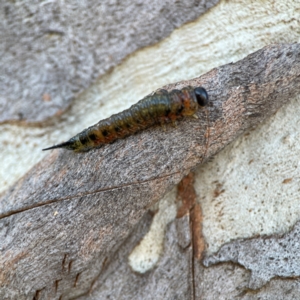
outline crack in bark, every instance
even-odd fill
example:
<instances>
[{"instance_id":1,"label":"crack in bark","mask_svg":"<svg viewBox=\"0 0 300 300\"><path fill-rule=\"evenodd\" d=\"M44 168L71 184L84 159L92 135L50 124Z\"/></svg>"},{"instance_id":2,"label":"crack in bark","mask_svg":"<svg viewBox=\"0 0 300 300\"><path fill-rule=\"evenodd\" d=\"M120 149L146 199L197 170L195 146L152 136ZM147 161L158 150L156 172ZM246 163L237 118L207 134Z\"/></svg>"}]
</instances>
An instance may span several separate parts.
<instances>
[{"instance_id":1,"label":"crack in bark","mask_svg":"<svg viewBox=\"0 0 300 300\"><path fill-rule=\"evenodd\" d=\"M106 265L108 261L108 257L104 257L106 258L103 260L101 268L99 273L98 274L91 283L90 287L87 293L89 296L93 291L93 289L95 284L100 277L102 273L104 268Z\"/></svg>"},{"instance_id":2,"label":"crack in bark","mask_svg":"<svg viewBox=\"0 0 300 300\"><path fill-rule=\"evenodd\" d=\"M45 287L39 290L36 290L35 294L33 298L33 300L39 300L41 296L41 292L45 289Z\"/></svg>"},{"instance_id":3,"label":"crack in bark","mask_svg":"<svg viewBox=\"0 0 300 300\"><path fill-rule=\"evenodd\" d=\"M50 204L55 203L62 201L69 200L76 198L83 197L88 195L92 195L103 192L110 191L140 184L148 183L149 182L162 179L173 176L173 175L182 173L178 171L165 175L149 179L142 181L132 182L118 186L114 186L92 191L93 192L87 192L72 196L49 200L42 203L37 203L27 207L25 207L21 209L12 210L12 211L6 213L0 214L0 220L9 216L26 211L32 209L39 207L45 206Z\"/></svg>"},{"instance_id":4,"label":"crack in bark","mask_svg":"<svg viewBox=\"0 0 300 300\"><path fill-rule=\"evenodd\" d=\"M74 287L76 287L79 279L79 277L81 273L81 272L77 274L74 282Z\"/></svg>"},{"instance_id":5,"label":"crack in bark","mask_svg":"<svg viewBox=\"0 0 300 300\"><path fill-rule=\"evenodd\" d=\"M65 264L68 257L68 254L65 254L62 262L62 268L63 272L65 269Z\"/></svg>"},{"instance_id":6,"label":"crack in bark","mask_svg":"<svg viewBox=\"0 0 300 300\"><path fill-rule=\"evenodd\" d=\"M57 293L59 285L59 282L63 280L61 279L57 279L59 280L55 280L55 295Z\"/></svg>"}]
</instances>

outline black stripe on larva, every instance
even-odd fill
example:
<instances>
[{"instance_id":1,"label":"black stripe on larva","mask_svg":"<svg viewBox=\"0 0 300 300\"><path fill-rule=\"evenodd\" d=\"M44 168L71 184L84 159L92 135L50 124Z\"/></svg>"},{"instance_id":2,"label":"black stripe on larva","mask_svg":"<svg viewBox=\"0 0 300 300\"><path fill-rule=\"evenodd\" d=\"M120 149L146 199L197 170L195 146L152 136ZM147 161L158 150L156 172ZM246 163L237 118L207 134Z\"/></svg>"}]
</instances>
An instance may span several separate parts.
<instances>
[{"instance_id":1,"label":"black stripe on larva","mask_svg":"<svg viewBox=\"0 0 300 300\"><path fill-rule=\"evenodd\" d=\"M81 134L80 133L79 139L82 144L83 145L87 144L89 142L88 137L87 135Z\"/></svg>"},{"instance_id":2,"label":"black stripe on larva","mask_svg":"<svg viewBox=\"0 0 300 300\"><path fill-rule=\"evenodd\" d=\"M170 108L167 108L165 112L165 116L168 116L170 114L171 110Z\"/></svg>"},{"instance_id":3,"label":"black stripe on larva","mask_svg":"<svg viewBox=\"0 0 300 300\"><path fill-rule=\"evenodd\" d=\"M97 140L97 136L93 133L89 135L89 138L93 141Z\"/></svg>"},{"instance_id":4,"label":"black stripe on larva","mask_svg":"<svg viewBox=\"0 0 300 300\"><path fill-rule=\"evenodd\" d=\"M102 135L105 137L109 135L107 134L109 134L107 130L102 130Z\"/></svg>"},{"instance_id":5,"label":"black stripe on larva","mask_svg":"<svg viewBox=\"0 0 300 300\"><path fill-rule=\"evenodd\" d=\"M121 128L117 126L113 128L115 129L114 130L117 132L121 131Z\"/></svg>"},{"instance_id":6,"label":"black stripe on larva","mask_svg":"<svg viewBox=\"0 0 300 300\"><path fill-rule=\"evenodd\" d=\"M184 108L183 104L180 108L179 107L176 113L178 115L180 115Z\"/></svg>"}]
</instances>

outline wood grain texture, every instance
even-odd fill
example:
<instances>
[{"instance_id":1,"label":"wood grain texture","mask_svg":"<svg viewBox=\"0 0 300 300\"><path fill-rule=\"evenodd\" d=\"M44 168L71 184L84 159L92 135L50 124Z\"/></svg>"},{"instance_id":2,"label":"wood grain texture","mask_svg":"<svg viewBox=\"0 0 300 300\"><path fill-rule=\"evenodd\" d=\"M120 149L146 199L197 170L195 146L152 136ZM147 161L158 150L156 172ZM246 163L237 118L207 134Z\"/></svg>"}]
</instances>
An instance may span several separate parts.
<instances>
[{"instance_id":1,"label":"wood grain texture","mask_svg":"<svg viewBox=\"0 0 300 300\"><path fill-rule=\"evenodd\" d=\"M37 1L26 2L22 1L6 2L0 2L0 19L4 21L0 25L0 52L2 58L0 62L1 75L0 80L0 122L19 121L34 123L43 121L48 118L60 114L67 108L78 93L84 90L101 75L105 74L108 70L120 63L126 56L143 47L154 44L167 36L176 28L187 22L194 20L218 2L218 0L198 1L187 0L184 3L172 0L164 1L107 1L54 2L50 1L43 2Z\"/></svg>"},{"instance_id":2,"label":"wood grain texture","mask_svg":"<svg viewBox=\"0 0 300 300\"><path fill-rule=\"evenodd\" d=\"M192 299L193 292L191 283L189 279L191 270L190 261L192 257L192 249L190 246L183 248L179 245L177 231L176 221L171 223L167 230L164 245L165 252L160 259L158 266L142 276L140 274L132 272L127 262L128 250L128 245L118 252L114 263L102 272L89 294L86 294L79 298L79 300L90 299L88 300L107 299L143 299L147 300L154 299ZM180 223L187 221L183 216Z\"/></svg>"},{"instance_id":3,"label":"wood grain texture","mask_svg":"<svg viewBox=\"0 0 300 300\"><path fill-rule=\"evenodd\" d=\"M263 121L291 98L300 92L300 44L284 44L268 46L250 55L241 61L214 69L201 77L167 86L168 90L189 85L203 85L210 95L210 107L199 112L199 119L186 119L179 123L177 127L167 126L166 131L159 127L151 129L99 149L81 154L75 154L69 151L54 151L37 165L0 199L1 256L0 263L4 267L0 272L1 284L0 297L4 299L32 299L37 292L40 298L67 299L87 293L102 267L129 235L151 205L157 201L176 183L193 168L219 151L245 130ZM57 294L57 281L61 289Z\"/></svg>"}]
</instances>

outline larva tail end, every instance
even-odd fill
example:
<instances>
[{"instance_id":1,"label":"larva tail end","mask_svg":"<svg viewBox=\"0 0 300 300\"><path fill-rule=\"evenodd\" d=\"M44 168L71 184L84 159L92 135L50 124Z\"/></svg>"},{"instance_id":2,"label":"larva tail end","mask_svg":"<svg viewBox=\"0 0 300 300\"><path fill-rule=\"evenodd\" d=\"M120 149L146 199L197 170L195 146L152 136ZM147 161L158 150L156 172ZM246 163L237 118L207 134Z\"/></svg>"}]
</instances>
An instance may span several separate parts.
<instances>
[{"instance_id":1,"label":"larva tail end","mask_svg":"<svg viewBox=\"0 0 300 300\"><path fill-rule=\"evenodd\" d=\"M56 145L46 148L42 149L42 151L50 150L58 148L63 148L71 150L74 150L74 143L72 141L69 141Z\"/></svg>"}]
</instances>

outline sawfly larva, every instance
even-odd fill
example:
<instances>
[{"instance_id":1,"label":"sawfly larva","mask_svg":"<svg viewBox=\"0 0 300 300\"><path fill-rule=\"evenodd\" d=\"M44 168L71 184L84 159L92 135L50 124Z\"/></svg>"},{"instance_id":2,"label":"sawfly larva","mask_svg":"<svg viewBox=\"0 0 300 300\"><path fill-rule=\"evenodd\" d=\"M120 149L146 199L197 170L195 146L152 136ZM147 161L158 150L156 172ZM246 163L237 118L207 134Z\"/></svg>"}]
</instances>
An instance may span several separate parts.
<instances>
[{"instance_id":1,"label":"sawfly larva","mask_svg":"<svg viewBox=\"0 0 300 300\"><path fill-rule=\"evenodd\" d=\"M132 134L157 124L161 125L166 123L173 122L185 116L194 116L199 107L207 106L208 100L208 95L206 91L203 87L198 87L194 88L189 86L179 90L175 89L169 92L163 89L158 91L153 94L146 97L122 112L100 121L96 124L84 130L67 141L42 150L48 150L58 148L63 148L80 152L87 151L105 144L111 143L116 140L124 138Z\"/></svg>"}]
</instances>

